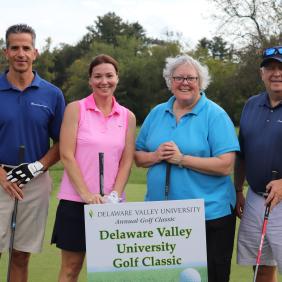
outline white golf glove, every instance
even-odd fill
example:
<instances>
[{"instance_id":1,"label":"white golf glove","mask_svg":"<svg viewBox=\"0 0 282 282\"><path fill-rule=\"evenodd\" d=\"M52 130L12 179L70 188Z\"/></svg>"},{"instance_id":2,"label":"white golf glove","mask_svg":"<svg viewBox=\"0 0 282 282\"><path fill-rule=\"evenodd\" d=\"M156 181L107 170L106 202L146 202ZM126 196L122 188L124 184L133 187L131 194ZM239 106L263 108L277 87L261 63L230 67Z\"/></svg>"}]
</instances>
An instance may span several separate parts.
<instances>
[{"instance_id":1,"label":"white golf glove","mask_svg":"<svg viewBox=\"0 0 282 282\"><path fill-rule=\"evenodd\" d=\"M20 182L19 188L20 187L21 187L28 182L39 175L44 172L42 163L38 161L31 163L24 163L12 169L11 171L7 173L7 180L13 182Z\"/></svg>"},{"instance_id":2,"label":"white golf glove","mask_svg":"<svg viewBox=\"0 0 282 282\"><path fill-rule=\"evenodd\" d=\"M104 203L109 203L116 204L120 202L121 200L122 199L118 197L118 193L116 191L112 191L109 195L105 195L103 198Z\"/></svg>"}]
</instances>

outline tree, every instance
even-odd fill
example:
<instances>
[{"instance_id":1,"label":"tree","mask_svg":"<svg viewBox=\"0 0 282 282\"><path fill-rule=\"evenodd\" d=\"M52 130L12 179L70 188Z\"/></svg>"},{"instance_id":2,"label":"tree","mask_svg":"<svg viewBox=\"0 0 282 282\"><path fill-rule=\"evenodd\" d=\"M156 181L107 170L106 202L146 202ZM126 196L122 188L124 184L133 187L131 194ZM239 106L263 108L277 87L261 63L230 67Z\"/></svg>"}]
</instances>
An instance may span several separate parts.
<instances>
[{"instance_id":1,"label":"tree","mask_svg":"<svg viewBox=\"0 0 282 282\"><path fill-rule=\"evenodd\" d=\"M98 40L105 43L112 44L115 46L117 45L117 37L123 35L129 37L134 37L138 39L145 39L145 32L142 26L137 22L133 23L123 22L123 20L113 12L110 12L101 17L99 15L96 20L94 25L88 26L87 28L89 32L84 36L83 40L91 44L94 40Z\"/></svg>"},{"instance_id":2,"label":"tree","mask_svg":"<svg viewBox=\"0 0 282 282\"><path fill-rule=\"evenodd\" d=\"M91 91L88 85L88 68L92 58L101 53L105 53L113 57L118 61L120 70L119 75L119 83L114 95L120 103L133 111L137 118L138 123L141 124L151 108L160 102L167 100L170 95L166 87L162 74L163 69L166 57L178 55L180 51L180 46L172 42L160 45L144 46L143 41L134 37L129 38L123 35L116 38L117 46L111 44L99 42L93 42L90 47L89 51L73 62L66 72L66 79L63 85L63 88L67 101L70 101L86 97Z\"/></svg>"},{"instance_id":3,"label":"tree","mask_svg":"<svg viewBox=\"0 0 282 282\"><path fill-rule=\"evenodd\" d=\"M42 52L38 57L36 61L35 60L34 68L43 78L51 82L53 82L55 77L55 73L53 72L54 64L54 57L50 49L52 41L50 37L46 39L46 45L43 47Z\"/></svg>"},{"instance_id":4,"label":"tree","mask_svg":"<svg viewBox=\"0 0 282 282\"><path fill-rule=\"evenodd\" d=\"M209 98L221 106L222 106L232 119L234 123L238 124L240 116L241 110L237 105L238 99L237 91L238 85L234 78L236 74L238 67L238 63L230 59L232 57L233 51L232 46L227 48L227 43L220 38L214 36L213 40L207 40L206 38L202 38L197 44L197 48L190 53L191 56L207 66L212 79L210 84L206 90L207 97Z\"/></svg>"},{"instance_id":5,"label":"tree","mask_svg":"<svg viewBox=\"0 0 282 282\"><path fill-rule=\"evenodd\" d=\"M63 89L63 85L65 84L68 79L68 74L67 72L69 67L78 59L84 54L83 49L81 49L79 43L77 46L73 46L68 44L61 44L60 48L55 48L52 54L53 54L54 62L54 66L53 70L55 77L53 83L57 86Z\"/></svg>"},{"instance_id":6,"label":"tree","mask_svg":"<svg viewBox=\"0 0 282 282\"><path fill-rule=\"evenodd\" d=\"M5 45L5 41L4 40L0 38L0 50L3 52L0 52L0 72L2 72L6 69L8 68L8 64L4 54Z\"/></svg>"},{"instance_id":7,"label":"tree","mask_svg":"<svg viewBox=\"0 0 282 282\"><path fill-rule=\"evenodd\" d=\"M208 54L213 57L212 58L221 60L228 59L232 59L233 53L233 46L229 47L228 48L228 43L221 38L223 37L216 36L211 39L213 40L209 40L205 37L199 40L198 43L196 47L196 51L201 52L199 53L203 52L202 56L203 55L207 56Z\"/></svg>"},{"instance_id":8,"label":"tree","mask_svg":"<svg viewBox=\"0 0 282 282\"><path fill-rule=\"evenodd\" d=\"M260 47L266 44L264 43L273 36L281 36L282 24L282 9L281 0L209 0L215 4L219 10L218 16L214 16L219 19L221 32L236 37L234 38L239 44L248 45L251 41L253 45Z\"/></svg>"}]
</instances>

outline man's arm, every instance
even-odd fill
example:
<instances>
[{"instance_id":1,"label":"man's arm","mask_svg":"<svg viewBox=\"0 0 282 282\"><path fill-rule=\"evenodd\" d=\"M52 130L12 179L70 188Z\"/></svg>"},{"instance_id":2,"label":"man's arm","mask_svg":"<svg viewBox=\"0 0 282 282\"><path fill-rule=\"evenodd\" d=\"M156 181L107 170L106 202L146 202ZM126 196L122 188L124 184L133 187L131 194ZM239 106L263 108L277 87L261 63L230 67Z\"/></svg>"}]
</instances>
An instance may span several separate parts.
<instances>
[{"instance_id":1,"label":"man's arm","mask_svg":"<svg viewBox=\"0 0 282 282\"><path fill-rule=\"evenodd\" d=\"M245 178L245 161L237 155L236 156L234 174L234 183L236 191L236 213L239 218L243 217L242 216L245 202L245 198L243 194L243 190Z\"/></svg>"},{"instance_id":2,"label":"man's arm","mask_svg":"<svg viewBox=\"0 0 282 282\"><path fill-rule=\"evenodd\" d=\"M43 166L44 171L45 170L49 169L49 168L60 160L59 146L59 142L57 142L53 144L53 145L48 151L39 161Z\"/></svg>"},{"instance_id":3,"label":"man's arm","mask_svg":"<svg viewBox=\"0 0 282 282\"><path fill-rule=\"evenodd\" d=\"M58 143L54 143L54 144L41 159L32 163L25 163L21 164L10 171L7 175L6 179L12 183L17 183L20 188L22 188L24 184L25 184L45 171L51 166L57 162L60 158L59 149L59 145Z\"/></svg>"}]
</instances>

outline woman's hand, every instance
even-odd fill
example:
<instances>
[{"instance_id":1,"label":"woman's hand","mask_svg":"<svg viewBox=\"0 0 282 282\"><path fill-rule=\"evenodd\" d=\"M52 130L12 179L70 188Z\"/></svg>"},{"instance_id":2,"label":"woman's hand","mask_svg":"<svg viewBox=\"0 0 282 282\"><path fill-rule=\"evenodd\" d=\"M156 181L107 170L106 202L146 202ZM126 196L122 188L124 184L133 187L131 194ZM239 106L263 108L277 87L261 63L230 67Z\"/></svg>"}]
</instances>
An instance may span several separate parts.
<instances>
[{"instance_id":1,"label":"woman's hand","mask_svg":"<svg viewBox=\"0 0 282 282\"><path fill-rule=\"evenodd\" d=\"M169 162L174 164L179 156L182 155L179 150L176 144L172 141L168 142L166 142L161 144L155 152L156 158L158 161L159 162L165 160Z\"/></svg>"},{"instance_id":2,"label":"woman's hand","mask_svg":"<svg viewBox=\"0 0 282 282\"><path fill-rule=\"evenodd\" d=\"M167 163L168 162L175 165L180 165L183 158L183 154L180 151L177 145L172 141L167 143L167 149L170 153L170 157L167 159Z\"/></svg>"},{"instance_id":3,"label":"woman's hand","mask_svg":"<svg viewBox=\"0 0 282 282\"><path fill-rule=\"evenodd\" d=\"M152 152L138 151L135 152L135 161L137 166L148 167L152 166L161 162L162 161L166 161L170 163L179 165L183 157L183 156L180 151L176 144L172 141L168 141L170 142L165 142L159 145L159 146L156 151Z\"/></svg>"},{"instance_id":4,"label":"woman's hand","mask_svg":"<svg viewBox=\"0 0 282 282\"><path fill-rule=\"evenodd\" d=\"M84 193L80 195L80 196L85 203L90 204L102 204L103 202L103 197L99 194L93 194L89 192L85 193Z\"/></svg>"}]
</instances>

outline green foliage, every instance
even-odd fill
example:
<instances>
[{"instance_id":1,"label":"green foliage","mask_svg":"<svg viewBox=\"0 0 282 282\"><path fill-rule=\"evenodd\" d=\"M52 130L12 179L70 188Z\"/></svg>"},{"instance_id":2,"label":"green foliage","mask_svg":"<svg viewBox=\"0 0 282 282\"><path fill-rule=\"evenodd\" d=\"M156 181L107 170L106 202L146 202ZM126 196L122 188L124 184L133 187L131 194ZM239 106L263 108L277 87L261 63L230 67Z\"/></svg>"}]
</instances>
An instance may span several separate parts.
<instances>
[{"instance_id":1,"label":"green foliage","mask_svg":"<svg viewBox=\"0 0 282 282\"><path fill-rule=\"evenodd\" d=\"M277 28L265 35L270 17L275 18L275 27L282 26L281 6L277 6L277 0L270 0L271 5L267 2L262 2L267 18L258 18L262 11L261 7L257 9L253 19L249 13L242 17L242 8L239 4L239 0L234 1L226 0L222 1L211 0L219 5L219 7L234 24L233 29L240 31L240 22L243 27L248 19L252 24L258 23L257 30L251 25L245 31L252 31L253 36L249 39L248 44L236 49L224 39L226 37L217 35L210 39L204 38L200 39L196 47L192 50L184 50L180 34L167 30L167 38L163 40L147 37L143 28L138 22L128 23L111 11L103 16L98 16L93 25L87 27L87 32L76 45L62 44L54 49L50 50L51 38L47 38L46 44L38 58L34 67L42 77L50 81L62 89L68 102L85 97L91 93L88 81L88 72L89 64L95 56L102 53L111 55L118 61L120 70L119 77L119 83L115 95L119 102L133 111L137 118L137 123L141 124L148 113L154 106L167 100L171 95L166 86L162 74L166 58L177 55L184 52L189 54L208 66L212 81L206 91L208 97L223 107L230 116L236 125L238 125L243 105L249 97L256 94L264 88L259 75L260 54L263 47L281 44L282 40L282 34ZM1 52L0 57L0 72L7 68L6 57ZM251 2L248 0L245 2L250 4L248 12L252 9L256 9L256 4L263 0L256 0ZM4 40L0 39L0 49L4 48ZM221 24L224 26L224 16ZM224 36L229 36L227 31ZM264 32L263 37L259 32ZM236 15L236 11L241 12Z\"/></svg>"},{"instance_id":2,"label":"green foliage","mask_svg":"<svg viewBox=\"0 0 282 282\"><path fill-rule=\"evenodd\" d=\"M205 52L203 53L207 56L208 55L215 59L223 60L232 57L232 49L228 47L228 43L221 38L222 37L214 36L211 41L204 37L205 38L200 39L197 46L196 51L201 52Z\"/></svg>"},{"instance_id":3,"label":"green foliage","mask_svg":"<svg viewBox=\"0 0 282 282\"><path fill-rule=\"evenodd\" d=\"M55 77L55 75L53 71L54 65L54 58L50 50L51 42L51 38L47 38L46 40L46 44L43 48L43 50L42 52L36 61L34 65L34 69L38 72L41 77L49 81L53 81Z\"/></svg>"},{"instance_id":4,"label":"green foliage","mask_svg":"<svg viewBox=\"0 0 282 282\"><path fill-rule=\"evenodd\" d=\"M124 35L128 37L134 37L140 39L145 37L145 33L143 27L137 22L131 24L127 22L123 22L123 20L113 12L110 12L101 17L99 16L94 26L88 26L89 33L85 36L89 41L98 40L102 42L116 46L118 45L118 37Z\"/></svg>"},{"instance_id":5,"label":"green foliage","mask_svg":"<svg viewBox=\"0 0 282 282\"><path fill-rule=\"evenodd\" d=\"M6 59L4 54L5 44L4 40L0 38L0 51L1 49L0 56L0 72L2 72L8 68L7 60Z\"/></svg>"},{"instance_id":6,"label":"green foliage","mask_svg":"<svg viewBox=\"0 0 282 282\"><path fill-rule=\"evenodd\" d=\"M91 43L88 51L84 53L82 57L73 61L73 62L67 69L66 74L66 78L62 86L61 86L65 94L67 101L70 101L82 98L89 94L91 91L88 86L88 69L92 58L99 54L104 53L111 55L119 62L120 73L119 74L120 80L115 95L118 101L122 104L126 106L134 112L139 122L142 122L150 109L158 103L168 99L169 95L162 76L162 71L166 57L178 55L180 51L180 45L175 43L168 43L160 45L148 45L144 44L143 40L134 36L130 37L123 35L115 37L115 45L99 41Z\"/></svg>"}]
</instances>

